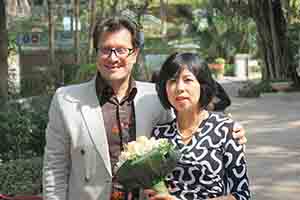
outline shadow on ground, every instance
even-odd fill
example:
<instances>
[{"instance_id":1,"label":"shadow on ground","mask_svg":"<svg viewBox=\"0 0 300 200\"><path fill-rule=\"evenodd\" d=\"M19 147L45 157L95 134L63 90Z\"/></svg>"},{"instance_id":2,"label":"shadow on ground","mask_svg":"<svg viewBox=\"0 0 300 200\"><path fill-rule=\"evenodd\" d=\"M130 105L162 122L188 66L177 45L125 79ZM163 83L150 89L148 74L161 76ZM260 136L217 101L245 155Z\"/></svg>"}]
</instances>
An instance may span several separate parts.
<instances>
[{"instance_id":1,"label":"shadow on ground","mask_svg":"<svg viewBox=\"0 0 300 200\"><path fill-rule=\"evenodd\" d=\"M280 200L284 199L291 200L298 200L300 195L300 93L295 92L285 93L274 93L264 94L258 98L237 98L237 90L243 85L243 81L230 82L225 80L222 84L231 97L233 103L227 111L231 113L233 118L241 122L246 129L248 141L246 152L249 168L249 173L252 195L252 200Z\"/></svg>"}]
</instances>

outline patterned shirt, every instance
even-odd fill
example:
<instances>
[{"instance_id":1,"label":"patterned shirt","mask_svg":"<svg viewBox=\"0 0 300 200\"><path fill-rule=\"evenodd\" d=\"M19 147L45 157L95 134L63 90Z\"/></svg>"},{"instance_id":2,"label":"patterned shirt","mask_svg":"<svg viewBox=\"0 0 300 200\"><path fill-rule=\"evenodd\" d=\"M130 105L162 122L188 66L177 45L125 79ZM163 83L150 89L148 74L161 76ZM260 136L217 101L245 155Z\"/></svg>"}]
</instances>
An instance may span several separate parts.
<instances>
[{"instance_id":1,"label":"patterned shirt","mask_svg":"<svg viewBox=\"0 0 300 200\"><path fill-rule=\"evenodd\" d=\"M99 103L102 110L104 123L109 147L109 151L112 169L113 175L115 174L115 167L119 156L122 150L124 145L131 141L135 140L136 136L135 131L135 121L134 104L133 100L137 92L136 86L134 81L132 78L127 94L123 99L119 101L115 95L113 90L101 76L98 72L96 79L96 90L98 97ZM122 187L113 180L113 194L112 199L129 199L126 197L122 197L123 193ZM113 198L116 194L120 195L116 198Z\"/></svg>"},{"instance_id":2,"label":"patterned shirt","mask_svg":"<svg viewBox=\"0 0 300 200\"><path fill-rule=\"evenodd\" d=\"M157 138L167 138L183 155L175 168L166 178L166 183L169 185L171 194L182 200L199 200L221 196L230 193L238 200L247 200L250 198L249 183L247 173L247 167L244 154L243 145L240 145L232 138L233 120L219 114L210 112L208 118L202 122L187 145L183 143L176 124L176 120L165 124L157 125L153 130L153 135Z\"/></svg>"}]
</instances>

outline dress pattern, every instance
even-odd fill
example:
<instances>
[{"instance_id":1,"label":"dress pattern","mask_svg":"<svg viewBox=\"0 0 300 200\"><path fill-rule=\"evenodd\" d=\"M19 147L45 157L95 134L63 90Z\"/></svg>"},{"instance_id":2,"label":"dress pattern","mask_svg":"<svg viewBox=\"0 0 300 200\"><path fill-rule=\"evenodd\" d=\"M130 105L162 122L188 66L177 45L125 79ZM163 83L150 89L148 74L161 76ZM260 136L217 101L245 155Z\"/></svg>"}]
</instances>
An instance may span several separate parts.
<instances>
[{"instance_id":1,"label":"dress pattern","mask_svg":"<svg viewBox=\"0 0 300 200\"><path fill-rule=\"evenodd\" d=\"M167 138L182 154L181 158L176 167L166 178L166 183L169 185L171 194L182 200L199 200L216 197L230 193L238 200L247 200L250 198L249 183L247 173L247 166L244 154L244 145L240 145L232 138L233 120L225 116L211 112L208 118L201 123L188 144L184 144L177 127L176 120L168 123L158 125L154 128L152 133L155 138Z\"/></svg>"}]
</instances>

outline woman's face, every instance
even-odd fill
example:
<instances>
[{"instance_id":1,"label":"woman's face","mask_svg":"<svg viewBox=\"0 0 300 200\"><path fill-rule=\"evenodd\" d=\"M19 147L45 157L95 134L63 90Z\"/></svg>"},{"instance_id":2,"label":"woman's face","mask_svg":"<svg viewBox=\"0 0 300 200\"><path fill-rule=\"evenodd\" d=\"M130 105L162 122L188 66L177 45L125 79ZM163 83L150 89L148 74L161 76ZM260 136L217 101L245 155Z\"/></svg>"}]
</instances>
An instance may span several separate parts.
<instances>
[{"instance_id":1,"label":"woman's face","mask_svg":"<svg viewBox=\"0 0 300 200\"><path fill-rule=\"evenodd\" d=\"M176 110L177 112L186 111L197 109L199 108L200 90L200 84L193 73L191 72L186 68L184 68L179 74L177 78L175 79L168 80L166 86L166 90L168 98L168 99L171 104Z\"/></svg>"}]
</instances>

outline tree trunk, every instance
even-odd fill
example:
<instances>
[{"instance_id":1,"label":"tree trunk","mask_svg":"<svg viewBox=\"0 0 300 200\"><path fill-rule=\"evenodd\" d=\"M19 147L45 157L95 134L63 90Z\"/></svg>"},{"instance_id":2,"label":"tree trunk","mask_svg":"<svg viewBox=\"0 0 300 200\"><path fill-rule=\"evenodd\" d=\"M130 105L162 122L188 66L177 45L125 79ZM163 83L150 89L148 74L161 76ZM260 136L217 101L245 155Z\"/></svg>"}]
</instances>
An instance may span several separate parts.
<instances>
[{"instance_id":1,"label":"tree trunk","mask_svg":"<svg viewBox=\"0 0 300 200\"><path fill-rule=\"evenodd\" d=\"M100 13L101 11L100 15L99 13L95 15L99 16L100 19L103 19L105 16L106 15L105 10L105 0L100 0Z\"/></svg>"},{"instance_id":2,"label":"tree trunk","mask_svg":"<svg viewBox=\"0 0 300 200\"><path fill-rule=\"evenodd\" d=\"M265 73L263 76L264 79L285 79L287 76L288 61L287 56L287 26L280 0L249 0L249 6L251 13L252 17L256 24L259 36L259 46L264 59L265 67Z\"/></svg>"},{"instance_id":3,"label":"tree trunk","mask_svg":"<svg viewBox=\"0 0 300 200\"><path fill-rule=\"evenodd\" d=\"M119 3L119 0L113 0L113 1L110 7L111 7L111 12L113 15L117 15L119 11L118 7Z\"/></svg>"},{"instance_id":4,"label":"tree trunk","mask_svg":"<svg viewBox=\"0 0 300 200\"><path fill-rule=\"evenodd\" d=\"M144 49L144 35L142 35L142 43L140 47L140 52L138 56L137 61L138 64L136 70L137 74L136 72L137 77L135 77L139 80L146 81L150 80L151 75L150 72L145 63L146 63L146 59ZM142 16L145 14L150 4L151 0L145 0L143 5L137 9L136 14L137 12L137 21L138 25L141 25ZM140 28L139 26L141 32L143 31L141 26Z\"/></svg>"},{"instance_id":5,"label":"tree trunk","mask_svg":"<svg viewBox=\"0 0 300 200\"><path fill-rule=\"evenodd\" d=\"M8 35L6 23L6 15L5 4L4 0L0 0L0 98L7 99L8 95L8 82L7 84L8 78L8 64L7 60L8 56Z\"/></svg>"},{"instance_id":6,"label":"tree trunk","mask_svg":"<svg viewBox=\"0 0 300 200\"><path fill-rule=\"evenodd\" d=\"M28 17L31 16L31 8L29 3L28 0L23 0L18 2L20 3L19 6L21 8L21 12L24 16Z\"/></svg>"},{"instance_id":7,"label":"tree trunk","mask_svg":"<svg viewBox=\"0 0 300 200\"><path fill-rule=\"evenodd\" d=\"M161 27L161 35L162 39L166 41L167 39L167 8L168 0L160 0L160 11Z\"/></svg>"},{"instance_id":8,"label":"tree trunk","mask_svg":"<svg viewBox=\"0 0 300 200\"><path fill-rule=\"evenodd\" d=\"M48 0L48 17L49 31L48 35L49 33L49 64L52 66L54 66L56 62L55 61L55 30L54 13L54 4L52 0Z\"/></svg>"},{"instance_id":9,"label":"tree trunk","mask_svg":"<svg viewBox=\"0 0 300 200\"><path fill-rule=\"evenodd\" d=\"M7 2L7 12L10 14L8 15L15 16L17 15L17 9L18 5L17 2L18 4L17 0L10 0L8 1Z\"/></svg>"},{"instance_id":10,"label":"tree trunk","mask_svg":"<svg viewBox=\"0 0 300 200\"><path fill-rule=\"evenodd\" d=\"M80 63L80 39L79 22L80 5L80 1L78 0L74 0L74 14L75 26L75 30L74 34L75 34L74 38L75 52L75 62L78 66Z\"/></svg>"},{"instance_id":11,"label":"tree trunk","mask_svg":"<svg viewBox=\"0 0 300 200\"><path fill-rule=\"evenodd\" d=\"M95 25L96 15L96 0L91 0L89 1L90 5L89 4L90 12L90 20L89 18L90 22L89 32L88 47L88 62L91 63L92 63L93 49L94 49L93 44L93 33Z\"/></svg>"}]
</instances>

